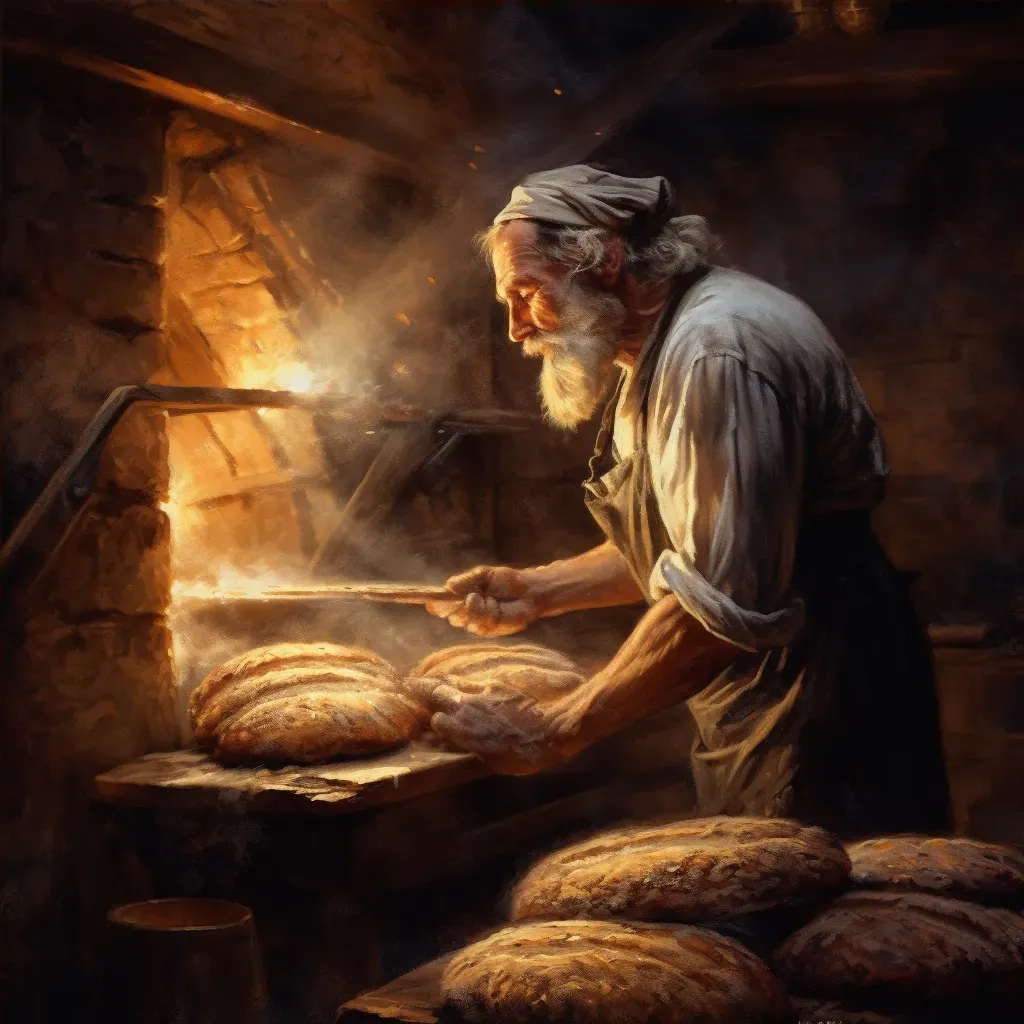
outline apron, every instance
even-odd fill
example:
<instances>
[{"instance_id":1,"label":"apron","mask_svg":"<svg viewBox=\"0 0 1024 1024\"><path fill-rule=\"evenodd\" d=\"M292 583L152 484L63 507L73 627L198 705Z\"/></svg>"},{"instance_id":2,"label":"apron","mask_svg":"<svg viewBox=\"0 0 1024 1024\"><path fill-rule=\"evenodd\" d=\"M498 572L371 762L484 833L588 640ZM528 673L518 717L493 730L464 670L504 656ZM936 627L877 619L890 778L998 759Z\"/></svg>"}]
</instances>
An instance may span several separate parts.
<instances>
[{"instance_id":1,"label":"apron","mask_svg":"<svg viewBox=\"0 0 1024 1024\"><path fill-rule=\"evenodd\" d=\"M912 604L906 579L892 565L875 537L867 510L808 517L801 526L792 580L807 608L807 624L789 646L754 652L738 650L734 663L686 703L697 726L690 758L700 814L786 816L821 825L845 837L900 831L945 832L949 827L949 801L930 646ZM632 455L616 463L612 449L614 420L626 374L605 410L585 486L587 508L603 532L621 553L650 604L650 577L660 553L672 547L656 502L646 444L646 408L658 356L684 294L706 274L707 270L680 278L656 327L636 361L630 398L638 404Z\"/></svg>"}]
</instances>

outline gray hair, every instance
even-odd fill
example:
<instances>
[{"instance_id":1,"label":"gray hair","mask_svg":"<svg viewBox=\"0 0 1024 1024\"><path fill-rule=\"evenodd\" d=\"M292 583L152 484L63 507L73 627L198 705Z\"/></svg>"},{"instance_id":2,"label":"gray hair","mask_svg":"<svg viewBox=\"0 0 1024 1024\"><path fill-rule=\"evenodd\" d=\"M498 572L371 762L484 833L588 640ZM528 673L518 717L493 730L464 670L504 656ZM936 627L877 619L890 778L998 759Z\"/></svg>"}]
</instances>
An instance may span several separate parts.
<instances>
[{"instance_id":1,"label":"gray hair","mask_svg":"<svg viewBox=\"0 0 1024 1024\"><path fill-rule=\"evenodd\" d=\"M673 217L653 239L637 242L623 235L625 265L628 270L647 281L660 282L708 264L719 243L711 233L705 218L697 215ZM562 227L537 221L539 232L534 250L540 255L568 267L572 276L599 268L605 257L604 242L611 233L607 229ZM478 246L489 260L497 232L504 225L493 225L477 237Z\"/></svg>"}]
</instances>

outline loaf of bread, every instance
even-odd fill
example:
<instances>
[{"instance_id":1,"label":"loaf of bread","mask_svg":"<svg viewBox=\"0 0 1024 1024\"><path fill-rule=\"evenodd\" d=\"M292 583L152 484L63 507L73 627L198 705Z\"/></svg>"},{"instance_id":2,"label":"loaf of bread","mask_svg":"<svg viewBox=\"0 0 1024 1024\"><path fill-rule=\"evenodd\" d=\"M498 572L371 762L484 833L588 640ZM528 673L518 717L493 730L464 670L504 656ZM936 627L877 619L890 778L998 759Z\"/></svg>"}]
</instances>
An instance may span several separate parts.
<instances>
[{"instance_id":1,"label":"loaf of bread","mask_svg":"<svg viewBox=\"0 0 1024 1024\"><path fill-rule=\"evenodd\" d=\"M540 645L491 642L468 644L448 648L431 654L412 669L409 677L440 677L454 687L491 685L524 692L542 699L570 691L584 681L584 674L573 661L560 653Z\"/></svg>"},{"instance_id":2,"label":"loaf of bread","mask_svg":"<svg viewBox=\"0 0 1024 1024\"><path fill-rule=\"evenodd\" d=\"M526 874L513 893L512 914L514 920L571 917L693 921L748 913L802 901L832 892L847 881L850 862L841 845L828 832L790 820L720 816L656 826L627 827L605 832L543 858Z\"/></svg>"},{"instance_id":3,"label":"loaf of bread","mask_svg":"<svg viewBox=\"0 0 1024 1024\"><path fill-rule=\"evenodd\" d=\"M789 1020L791 1011L785 989L762 962L739 943L699 927L579 920L531 923L507 928L457 953L441 977L445 1012L468 1024L729 1024L753 1024Z\"/></svg>"},{"instance_id":4,"label":"loaf of bread","mask_svg":"<svg viewBox=\"0 0 1024 1024\"><path fill-rule=\"evenodd\" d=\"M371 753L395 747L415 737L425 726L429 717L425 708L402 690L400 677L392 666L371 652L330 644L282 644L251 651L233 659L209 674L191 696L189 709L196 741L202 748L215 748L215 756L227 761L307 763L340 756Z\"/></svg>"},{"instance_id":5,"label":"loaf of bread","mask_svg":"<svg viewBox=\"0 0 1024 1024\"><path fill-rule=\"evenodd\" d=\"M1016 912L927 894L886 892L848 892L837 898L818 915L781 944L773 957L777 975L794 991L861 1006L913 1005L916 1001L977 996L1013 998L1024 993L1024 919Z\"/></svg>"},{"instance_id":6,"label":"loaf of bread","mask_svg":"<svg viewBox=\"0 0 1024 1024\"><path fill-rule=\"evenodd\" d=\"M965 837L932 837L917 835L900 835L870 839L850 844L846 847L852 863L851 881L862 888L925 892L999 906L1020 907L1024 901L1024 855L1010 848Z\"/></svg>"}]
</instances>

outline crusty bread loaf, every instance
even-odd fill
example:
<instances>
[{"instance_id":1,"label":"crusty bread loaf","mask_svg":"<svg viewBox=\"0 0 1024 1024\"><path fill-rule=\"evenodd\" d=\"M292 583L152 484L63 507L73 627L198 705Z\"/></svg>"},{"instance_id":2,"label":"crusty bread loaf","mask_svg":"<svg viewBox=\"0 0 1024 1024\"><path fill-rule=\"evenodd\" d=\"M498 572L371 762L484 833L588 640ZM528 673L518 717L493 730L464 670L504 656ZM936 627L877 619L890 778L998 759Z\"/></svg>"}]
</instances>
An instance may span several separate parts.
<instances>
[{"instance_id":1,"label":"crusty bread loaf","mask_svg":"<svg viewBox=\"0 0 1024 1024\"><path fill-rule=\"evenodd\" d=\"M192 716L222 689L237 680L247 678L265 671L276 671L313 664L320 668L356 664L375 665L393 674L394 668L372 651L328 643L282 643L251 650L235 657L208 673L191 695L189 701L189 711Z\"/></svg>"},{"instance_id":2,"label":"crusty bread loaf","mask_svg":"<svg viewBox=\"0 0 1024 1024\"><path fill-rule=\"evenodd\" d=\"M277 663L271 663L251 673L239 674L216 690L193 714L193 732L198 745L205 746L215 742L218 735L230 724L231 720L258 702L262 702L272 697L301 692L312 687L332 688L342 692L360 692L368 690L398 690L398 677L386 668L359 662L338 665L322 664L311 661L278 669Z\"/></svg>"},{"instance_id":3,"label":"crusty bread loaf","mask_svg":"<svg viewBox=\"0 0 1024 1024\"><path fill-rule=\"evenodd\" d=\"M846 848L852 863L851 881L863 888L927 892L991 905L1019 907L1024 903L1024 855L1011 848L964 837L932 837L917 835L899 835L888 837L880 837L849 844Z\"/></svg>"},{"instance_id":4,"label":"crusty bread loaf","mask_svg":"<svg viewBox=\"0 0 1024 1024\"><path fill-rule=\"evenodd\" d=\"M193 694L189 706L196 742L202 747L215 747L215 755L225 760L306 763L343 755L372 753L406 743L426 726L429 715L420 703L402 691L399 676L391 665L371 652L330 644L282 644L251 651L234 659L210 673Z\"/></svg>"},{"instance_id":5,"label":"crusty bread loaf","mask_svg":"<svg viewBox=\"0 0 1024 1024\"><path fill-rule=\"evenodd\" d=\"M340 691L313 685L304 691L259 702L233 718L219 735L217 756L228 761L264 761L294 763L309 763L346 755L367 754L391 748L406 742L423 728L425 714L422 708L398 692L375 689Z\"/></svg>"},{"instance_id":6,"label":"crusty bread loaf","mask_svg":"<svg viewBox=\"0 0 1024 1024\"><path fill-rule=\"evenodd\" d=\"M841 845L827 832L791 820L719 816L656 826L622 828L602 833L543 858L525 876L513 892L513 920L546 917L624 918L654 920L699 920L748 913L800 901L834 891L848 879L849 861Z\"/></svg>"},{"instance_id":7,"label":"crusty bread loaf","mask_svg":"<svg viewBox=\"0 0 1024 1024\"><path fill-rule=\"evenodd\" d=\"M1024 992L1024 919L1016 912L926 894L887 892L848 892L837 898L816 917L781 944L773 958L777 974L795 991L868 1006L882 1006L926 999L967 998L973 995L1011 997Z\"/></svg>"},{"instance_id":8,"label":"crusty bread loaf","mask_svg":"<svg viewBox=\"0 0 1024 1024\"><path fill-rule=\"evenodd\" d=\"M464 949L453 958L442 975L442 991L446 1011L468 1024L687 1024L752 1024L790 1019L790 1003L781 984L759 959L738 943L699 927L577 920L534 923L510 927Z\"/></svg>"},{"instance_id":9,"label":"crusty bread loaf","mask_svg":"<svg viewBox=\"0 0 1024 1024\"><path fill-rule=\"evenodd\" d=\"M538 697L552 696L572 690L584 681L584 674L572 660L558 652L539 645L507 643L478 643L451 647L431 654L412 669L410 677L442 677L452 686L492 684L529 693Z\"/></svg>"}]
</instances>

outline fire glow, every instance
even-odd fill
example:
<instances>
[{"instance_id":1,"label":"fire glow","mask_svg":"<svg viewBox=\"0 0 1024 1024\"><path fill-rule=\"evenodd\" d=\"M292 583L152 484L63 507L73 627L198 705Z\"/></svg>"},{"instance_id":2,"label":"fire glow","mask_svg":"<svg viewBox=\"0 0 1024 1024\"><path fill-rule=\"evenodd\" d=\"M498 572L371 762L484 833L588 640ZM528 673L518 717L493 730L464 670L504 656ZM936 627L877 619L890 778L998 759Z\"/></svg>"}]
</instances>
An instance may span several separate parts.
<instances>
[{"instance_id":1,"label":"fire glow","mask_svg":"<svg viewBox=\"0 0 1024 1024\"><path fill-rule=\"evenodd\" d=\"M276 390L300 393L309 393L325 390L326 381L320 380L314 370L304 362L298 360L279 363L271 366L261 366L255 363L247 363L236 376L235 386L242 388Z\"/></svg>"},{"instance_id":2,"label":"fire glow","mask_svg":"<svg viewBox=\"0 0 1024 1024\"><path fill-rule=\"evenodd\" d=\"M228 568L221 568L215 582L177 580L172 584L171 593L173 602L195 602L229 600L265 600L272 596L271 587L283 585L284 581L275 574L270 574L256 578L239 573Z\"/></svg>"}]
</instances>

